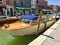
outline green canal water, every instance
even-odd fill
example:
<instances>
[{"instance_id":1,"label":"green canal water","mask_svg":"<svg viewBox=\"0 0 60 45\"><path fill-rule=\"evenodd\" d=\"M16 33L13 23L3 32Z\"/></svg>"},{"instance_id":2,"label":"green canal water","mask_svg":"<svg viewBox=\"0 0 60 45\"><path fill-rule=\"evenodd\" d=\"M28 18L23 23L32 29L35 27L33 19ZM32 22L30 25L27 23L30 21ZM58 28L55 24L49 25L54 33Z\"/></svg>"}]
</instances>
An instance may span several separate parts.
<instances>
[{"instance_id":1,"label":"green canal water","mask_svg":"<svg viewBox=\"0 0 60 45\"><path fill-rule=\"evenodd\" d=\"M18 37L14 37L10 35L5 31L0 31L0 45L27 45L28 44L36 38L36 35L23 36Z\"/></svg>"}]
</instances>

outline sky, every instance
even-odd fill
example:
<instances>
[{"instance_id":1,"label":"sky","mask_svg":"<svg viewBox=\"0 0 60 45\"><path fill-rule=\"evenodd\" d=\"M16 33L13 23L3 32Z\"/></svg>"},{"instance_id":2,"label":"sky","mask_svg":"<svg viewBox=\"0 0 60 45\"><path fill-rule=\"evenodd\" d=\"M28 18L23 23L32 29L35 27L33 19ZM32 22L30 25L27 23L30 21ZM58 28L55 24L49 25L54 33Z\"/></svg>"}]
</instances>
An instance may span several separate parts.
<instances>
[{"instance_id":1,"label":"sky","mask_svg":"<svg viewBox=\"0 0 60 45\"><path fill-rule=\"evenodd\" d=\"M48 5L49 4L59 5L60 7L60 0L46 0L48 1Z\"/></svg>"}]
</instances>

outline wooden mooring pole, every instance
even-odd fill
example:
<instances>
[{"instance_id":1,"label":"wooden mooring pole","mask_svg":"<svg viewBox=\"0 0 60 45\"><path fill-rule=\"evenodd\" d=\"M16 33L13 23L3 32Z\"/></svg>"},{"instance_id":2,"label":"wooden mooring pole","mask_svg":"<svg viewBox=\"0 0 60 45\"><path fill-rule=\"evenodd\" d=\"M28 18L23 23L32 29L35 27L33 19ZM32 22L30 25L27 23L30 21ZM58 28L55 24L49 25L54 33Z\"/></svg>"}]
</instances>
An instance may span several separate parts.
<instances>
[{"instance_id":1,"label":"wooden mooring pole","mask_svg":"<svg viewBox=\"0 0 60 45\"><path fill-rule=\"evenodd\" d=\"M36 31L36 35L40 34L39 33L40 26L41 22L41 19L43 14L43 10L41 10L39 14L38 22L38 26Z\"/></svg>"}]
</instances>

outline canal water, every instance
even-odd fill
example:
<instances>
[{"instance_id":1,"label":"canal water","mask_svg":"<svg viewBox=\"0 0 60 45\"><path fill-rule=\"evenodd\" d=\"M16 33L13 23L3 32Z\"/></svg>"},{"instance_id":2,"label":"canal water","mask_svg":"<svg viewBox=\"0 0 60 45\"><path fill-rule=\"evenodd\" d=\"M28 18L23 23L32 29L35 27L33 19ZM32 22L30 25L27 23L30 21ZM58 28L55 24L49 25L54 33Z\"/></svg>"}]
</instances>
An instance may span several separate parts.
<instances>
[{"instance_id":1,"label":"canal water","mask_svg":"<svg viewBox=\"0 0 60 45\"><path fill-rule=\"evenodd\" d=\"M32 41L36 38L36 35L30 35L17 37L14 37L10 35L5 31L1 31L0 29L0 45L26 45Z\"/></svg>"}]
</instances>

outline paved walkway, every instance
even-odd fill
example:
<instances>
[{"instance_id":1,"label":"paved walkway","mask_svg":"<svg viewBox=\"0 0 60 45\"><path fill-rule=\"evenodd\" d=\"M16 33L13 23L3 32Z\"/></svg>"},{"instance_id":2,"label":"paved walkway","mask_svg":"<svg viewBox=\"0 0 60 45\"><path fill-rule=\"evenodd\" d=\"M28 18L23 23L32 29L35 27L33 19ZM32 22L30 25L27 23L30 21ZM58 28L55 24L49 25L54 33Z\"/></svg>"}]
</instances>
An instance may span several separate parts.
<instances>
[{"instance_id":1,"label":"paved walkway","mask_svg":"<svg viewBox=\"0 0 60 45\"><path fill-rule=\"evenodd\" d=\"M56 23L58 24L54 29L54 30L49 36L45 35L45 36L49 37L41 44L44 45L60 45L60 22Z\"/></svg>"}]
</instances>

